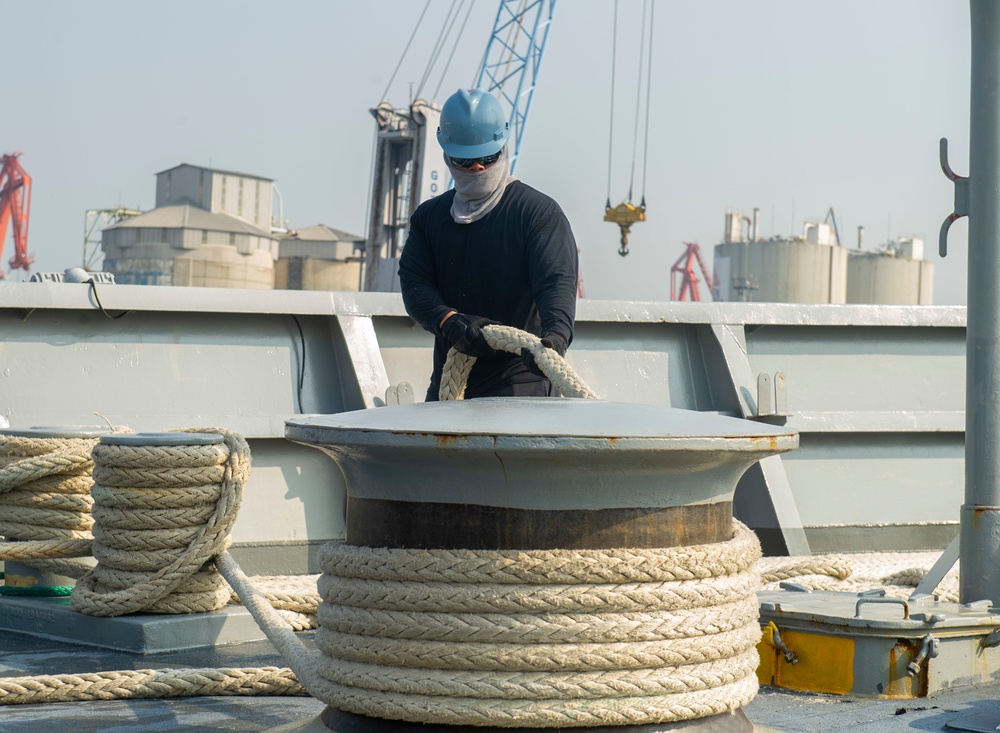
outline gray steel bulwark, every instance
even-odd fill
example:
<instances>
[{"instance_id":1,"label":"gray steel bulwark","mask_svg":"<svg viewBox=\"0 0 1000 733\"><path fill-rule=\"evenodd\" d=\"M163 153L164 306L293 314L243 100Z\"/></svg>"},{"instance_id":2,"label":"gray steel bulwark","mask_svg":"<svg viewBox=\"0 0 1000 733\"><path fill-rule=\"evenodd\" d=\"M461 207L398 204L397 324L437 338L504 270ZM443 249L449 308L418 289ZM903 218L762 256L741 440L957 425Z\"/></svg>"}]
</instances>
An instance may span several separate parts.
<instances>
[{"instance_id":1,"label":"gray steel bulwark","mask_svg":"<svg viewBox=\"0 0 1000 733\"><path fill-rule=\"evenodd\" d=\"M960 597L963 603L986 598L1000 605L1000 369L998 365L998 339L1000 335L1000 119L1000 5L994 0L971 0L971 83L969 207L968 297L966 353L966 457L965 502L961 511L961 566Z\"/></svg>"},{"instance_id":2,"label":"gray steel bulwark","mask_svg":"<svg viewBox=\"0 0 1000 733\"><path fill-rule=\"evenodd\" d=\"M89 285L68 283L0 283L0 414L13 426L88 424L99 414L139 432L221 426L246 436L252 448L254 468L233 533L233 555L249 573L262 574L319 572L315 554L326 541L344 538L343 508L346 497L339 468L325 454L284 439L285 419L306 414L330 414L384 404L386 394L409 384L419 401L432 369L433 337L408 318L398 294L97 285L100 301L110 314L128 313L115 321L102 314ZM787 428L801 434L800 448L747 470L737 489L733 513L756 531L769 554L797 553L795 537L803 535L811 552L940 550L956 535L964 491L965 307L596 301L587 298L578 304L575 342L566 357L576 372L605 399L753 418L760 373L787 375ZM725 351L717 335L730 334Z\"/></svg>"}]
</instances>

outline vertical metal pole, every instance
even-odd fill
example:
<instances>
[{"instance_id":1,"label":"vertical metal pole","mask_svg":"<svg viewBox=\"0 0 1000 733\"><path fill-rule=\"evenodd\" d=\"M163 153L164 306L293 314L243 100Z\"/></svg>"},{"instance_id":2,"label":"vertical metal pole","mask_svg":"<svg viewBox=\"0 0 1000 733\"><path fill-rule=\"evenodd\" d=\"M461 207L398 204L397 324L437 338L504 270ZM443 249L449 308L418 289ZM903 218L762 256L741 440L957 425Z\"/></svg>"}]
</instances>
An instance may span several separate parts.
<instances>
[{"instance_id":1,"label":"vertical metal pole","mask_svg":"<svg viewBox=\"0 0 1000 733\"><path fill-rule=\"evenodd\" d=\"M964 603L986 598L1000 606L1000 371L998 367L998 344L1000 340L1000 0L970 0L971 38L970 190L968 255L966 413L966 465L965 502L961 511L961 555L960 600Z\"/></svg>"}]
</instances>

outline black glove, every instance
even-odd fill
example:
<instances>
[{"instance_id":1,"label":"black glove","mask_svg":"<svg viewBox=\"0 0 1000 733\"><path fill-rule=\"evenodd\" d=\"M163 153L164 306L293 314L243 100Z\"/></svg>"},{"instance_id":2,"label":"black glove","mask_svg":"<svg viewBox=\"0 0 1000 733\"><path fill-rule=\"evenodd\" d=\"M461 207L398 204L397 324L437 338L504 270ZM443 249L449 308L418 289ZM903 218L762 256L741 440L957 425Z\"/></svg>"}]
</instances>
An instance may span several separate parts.
<instances>
[{"instance_id":1,"label":"black glove","mask_svg":"<svg viewBox=\"0 0 1000 733\"><path fill-rule=\"evenodd\" d=\"M455 313L448 318L441 327L442 334L449 343L461 353L475 357L492 356L497 353L486 341L482 328L487 325L500 325L495 321L478 316Z\"/></svg>"},{"instance_id":2,"label":"black glove","mask_svg":"<svg viewBox=\"0 0 1000 733\"><path fill-rule=\"evenodd\" d=\"M545 335L541 339L542 345L555 351L561 356L565 356L568 346L565 340L559 334L550 333ZM523 363L530 372L539 376L545 376L537 364L531 352L527 349L523 349L521 354Z\"/></svg>"}]
</instances>

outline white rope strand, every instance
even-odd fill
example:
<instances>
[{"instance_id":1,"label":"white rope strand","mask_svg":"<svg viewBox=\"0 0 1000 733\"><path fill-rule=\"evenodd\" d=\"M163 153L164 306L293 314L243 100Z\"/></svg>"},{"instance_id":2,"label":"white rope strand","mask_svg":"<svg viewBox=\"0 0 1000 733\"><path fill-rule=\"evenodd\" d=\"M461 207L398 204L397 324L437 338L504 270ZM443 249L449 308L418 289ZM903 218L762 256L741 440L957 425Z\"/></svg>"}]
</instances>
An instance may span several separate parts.
<instances>
[{"instance_id":1,"label":"white rope strand","mask_svg":"<svg viewBox=\"0 0 1000 733\"><path fill-rule=\"evenodd\" d=\"M0 560L56 559L88 556L91 550L92 526L90 486L93 464L90 453L98 438L33 438L0 434L0 534L8 541L0 543Z\"/></svg>"},{"instance_id":2,"label":"white rope strand","mask_svg":"<svg viewBox=\"0 0 1000 733\"><path fill-rule=\"evenodd\" d=\"M537 366L563 396L597 399L596 395L557 352L544 346L539 337L512 327L499 325L489 325L482 328L487 343L495 350L518 354L526 350L531 353ZM442 372L439 400L462 400L469 375L476 358L462 353L453 348L448 353Z\"/></svg>"}]
</instances>

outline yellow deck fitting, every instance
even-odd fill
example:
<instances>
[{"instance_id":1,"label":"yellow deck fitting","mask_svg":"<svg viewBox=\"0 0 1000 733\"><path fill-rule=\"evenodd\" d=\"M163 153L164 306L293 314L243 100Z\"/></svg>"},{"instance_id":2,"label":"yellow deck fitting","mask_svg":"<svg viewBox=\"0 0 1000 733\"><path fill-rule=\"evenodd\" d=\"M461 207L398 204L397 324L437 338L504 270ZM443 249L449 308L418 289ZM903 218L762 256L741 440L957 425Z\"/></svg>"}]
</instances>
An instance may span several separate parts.
<instances>
[{"instance_id":1,"label":"yellow deck fitting","mask_svg":"<svg viewBox=\"0 0 1000 733\"><path fill-rule=\"evenodd\" d=\"M762 636L757 648L761 658L757 676L760 684L798 691L884 698L922 698L957 685L989 682L1000 661L1000 620L987 601L965 604L942 602L932 595L912 596L908 599L887 597L883 588L857 593L807 590L803 589L760 592Z\"/></svg>"}]
</instances>

